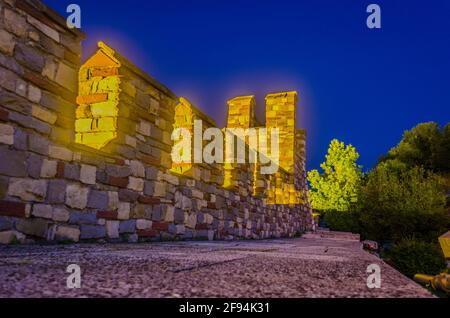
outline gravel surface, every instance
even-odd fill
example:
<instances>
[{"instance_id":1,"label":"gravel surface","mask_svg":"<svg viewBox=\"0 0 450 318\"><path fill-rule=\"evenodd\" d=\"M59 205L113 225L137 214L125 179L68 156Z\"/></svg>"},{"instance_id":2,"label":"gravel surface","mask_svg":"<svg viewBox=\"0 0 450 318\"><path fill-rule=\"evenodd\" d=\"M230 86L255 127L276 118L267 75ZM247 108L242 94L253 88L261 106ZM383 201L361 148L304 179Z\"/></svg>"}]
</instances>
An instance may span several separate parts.
<instances>
[{"instance_id":1,"label":"gravel surface","mask_svg":"<svg viewBox=\"0 0 450 318\"><path fill-rule=\"evenodd\" d=\"M433 297L431 293L395 270L378 258L362 250L360 242L328 239L299 238L283 240L224 242L185 242L130 244L93 244L38 246L0 246L0 297L239 297L250 298L267 297L271 298L288 297ZM371 264L378 264L381 268L381 289L369 289L366 284L368 275L365 270ZM81 289L68 289L66 283L70 274L65 271L69 264L78 264L81 269Z\"/></svg>"}]
</instances>

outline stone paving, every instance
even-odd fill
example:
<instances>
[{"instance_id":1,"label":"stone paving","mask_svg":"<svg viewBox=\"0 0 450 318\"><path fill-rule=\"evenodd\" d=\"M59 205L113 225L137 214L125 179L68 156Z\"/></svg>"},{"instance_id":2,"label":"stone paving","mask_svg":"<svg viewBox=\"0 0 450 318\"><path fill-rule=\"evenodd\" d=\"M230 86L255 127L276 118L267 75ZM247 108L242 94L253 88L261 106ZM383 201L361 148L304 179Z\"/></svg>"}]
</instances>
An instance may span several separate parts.
<instances>
[{"instance_id":1,"label":"stone paving","mask_svg":"<svg viewBox=\"0 0 450 318\"><path fill-rule=\"evenodd\" d=\"M434 297L431 293L395 270L375 256L363 251L359 242L319 238L299 238L282 240L217 242L179 242L132 244L110 244L106 245L92 244L40 246L0 246L0 297L215 297L272 298L287 297L291 298L308 297ZM380 289L369 289L366 284L367 278L366 267L373 263L381 265L382 284ZM81 289L68 289L66 285L68 274L65 269L71 264L78 264L82 271Z\"/></svg>"}]
</instances>

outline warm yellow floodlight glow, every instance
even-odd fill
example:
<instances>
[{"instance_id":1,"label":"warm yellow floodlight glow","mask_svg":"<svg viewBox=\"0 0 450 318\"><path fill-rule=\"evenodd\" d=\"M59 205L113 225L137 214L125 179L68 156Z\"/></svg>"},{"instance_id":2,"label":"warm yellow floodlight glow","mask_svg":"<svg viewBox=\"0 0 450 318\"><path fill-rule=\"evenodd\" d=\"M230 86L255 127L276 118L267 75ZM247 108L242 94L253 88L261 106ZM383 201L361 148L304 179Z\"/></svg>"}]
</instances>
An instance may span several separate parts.
<instances>
[{"instance_id":1,"label":"warm yellow floodlight glow","mask_svg":"<svg viewBox=\"0 0 450 318\"><path fill-rule=\"evenodd\" d=\"M194 116L192 104L185 98L181 97L178 104L175 108L175 118L173 127L176 129L183 128L187 130L192 134L193 130L194 122ZM192 168L192 152L191 150L190 162L186 162L178 163L173 162L172 165L171 171L178 174L186 175ZM179 153L180 157L182 157L183 153ZM181 147L180 152L183 151Z\"/></svg>"},{"instance_id":2,"label":"warm yellow floodlight glow","mask_svg":"<svg viewBox=\"0 0 450 318\"><path fill-rule=\"evenodd\" d=\"M119 70L121 63L114 57L115 51L102 42L98 42L99 49L86 63L81 66L79 73L79 95L77 98L77 103L75 129L76 134L75 139L76 142L96 149L100 149L107 145L109 142L117 137L117 124L120 84Z\"/></svg>"},{"instance_id":3,"label":"warm yellow floodlight glow","mask_svg":"<svg viewBox=\"0 0 450 318\"><path fill-rule=\"evenodd\" d=\"M303 192L298 190L294 181L296 177L295 164L297 143L296 134L296 113L297 91L269 94L266 98L266 122L264 128L255 117L255 99L252 95L236 97L228 101L228 114L227 127L220 131L213 132L216 123L200 111L185 98L181 97L174 110L173 129L172 165L170 171L177 174L198 179L201 168L194 165L204 163L201 158L205 155L218 161L207 161L222 164L223 178L223 187L231 190L236 189L241 182L239 172L244 171L253 175L253 184L251 194L265 198L265 203L269 205L289 205L302 204L308 200L303 197ZM98 42L98 51L82 65L79 72L79 93L76 101L75 142L97 149L102 149L118 136L118 127L119 99L121 90L120 63L114 50L102 42ZM262 172L263 168L276 167L273 173ZM250 163L245 163L247 150ZM276 151L269 145L277 144ZM249 165L241 170L241 164ZM225 157L225 161L220 161L221 156ZM225 136L219 143L215 141ZM181 138L187 135L192 138ZM193 138L196 133L200 136ZM256 158L268 159L263 161ZM217 144L222 146L216 149ZM206 124L202 125L203 120Z\"/></svg>"}]
</instances>

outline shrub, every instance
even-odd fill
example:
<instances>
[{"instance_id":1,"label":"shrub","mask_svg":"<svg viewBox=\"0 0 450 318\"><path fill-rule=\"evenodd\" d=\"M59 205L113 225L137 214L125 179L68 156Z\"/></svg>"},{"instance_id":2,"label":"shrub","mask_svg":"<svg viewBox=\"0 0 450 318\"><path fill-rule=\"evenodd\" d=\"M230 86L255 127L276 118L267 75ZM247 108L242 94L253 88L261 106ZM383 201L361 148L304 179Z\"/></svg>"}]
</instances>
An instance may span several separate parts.
<instances>
[{"instance_id":1,"label":"shrub","mask_svg":"<svg viewBox=\"0 0 450 318\"><path fill-rule=\"evenodd\" d=\"M358 221L358 217L355 213L351 212L331 211L323 213L323 219L325 222L327 227L334 231L340 231L358 233L359 231Z\"/></svg>"},{"instance_id":2,"label":"shrub","mask_svg":"<svg viewBox=\"0 0 450 318\"><path fill-rule=\"evenodd\" d=\"M436 275L445 269L446 265L445 259L438 244L429 243L415 239L404 239L394 245L392 249L386 255L388 260L402 273L409 277L413 277L415 274L420 273L430 275Z\"/></svg>"},{"instance_id":3,"label":"shrub","mask_svg":"<svg viewBox=\"0 0 450 318\"><path fill-rule=\"evenodd\" d=\"M366 184L361 188L359 218L363 237L375 240L381 243L388 241L399 242L402 238L413 236L429 242L435 242L438 236L446 231L449 225L449 215L446 209L446 196L436 176L420 167L409 168L405 165L395 160L381 163L368 175Z\"/></svg>"}]
</instances>

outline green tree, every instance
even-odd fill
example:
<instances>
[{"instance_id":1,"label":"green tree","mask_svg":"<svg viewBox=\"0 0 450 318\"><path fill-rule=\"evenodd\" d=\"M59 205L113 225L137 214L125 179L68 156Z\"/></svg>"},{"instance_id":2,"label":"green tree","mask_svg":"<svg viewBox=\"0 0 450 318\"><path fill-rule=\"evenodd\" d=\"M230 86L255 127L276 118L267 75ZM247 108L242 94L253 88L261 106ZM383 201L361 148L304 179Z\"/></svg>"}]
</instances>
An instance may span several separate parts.
<instances>
[{"instance_id":1,"label":"green tree","mask_svg":"<svg viewBox=\"0 0 450 318\"><path fill-rule=\"evenodd\" d=\"M356 162L359 157L358 151L351 145L346 145L334 138L329 147L325 162L321 164L322 174L317 170L313 170L308 173L308 180L310 184L310 198L313 209L320 211L349 211L352 205L357 202L358 194L358 190L362 176L361 168Z\"/></svg>"},{"instance_id":2,"label":"green tree","mask_svg":"<svg viewBox=\"0 0 450 318\"><path fill-rule=\"evenodd\" d=\"M436 158L435 160L436 170L439 172L443 172L447 174L450 174L450 123L446 123L448 124L443 128L441 133L442 137L440 142L437 148Z\"/></svg>"},{"instance_id":3,"label":"green tree","mask_svg":"<svg viewBox=\"0 0 450 318\"><path fill-rule=\"evenodd\" d=\"M421 167L410 167L406 164L398 160L391 160L381 163L374 169L370 173L367 177L366 183L362 186L359 199L359 219L364 237L381 242L393 241L397 242L406 237L414 235L416 238L428 241L435 241L438 236L445 232L449 224L449 218L446 209L446 196L437 176Z\"/></svg>"},{"instance_id":4,"label":"green tree","mask_svg":"<svg viewBox=\"0 0 450 318\"><path fill-rule=\"evenodd\" d=\"M405 131L402 139L398 145L390 150L386 157L380 161L398 160L411 167L416 166L420 166L438 173L443 172L450 172L450 123L441 129L437 123L434 122L420 123L409 131Z\"/></svg>"}]
</instances>

